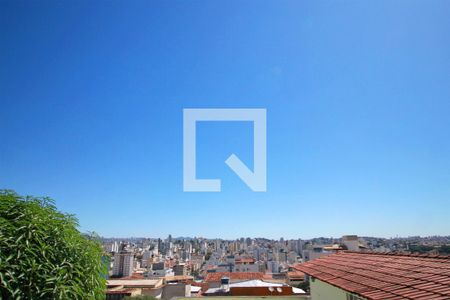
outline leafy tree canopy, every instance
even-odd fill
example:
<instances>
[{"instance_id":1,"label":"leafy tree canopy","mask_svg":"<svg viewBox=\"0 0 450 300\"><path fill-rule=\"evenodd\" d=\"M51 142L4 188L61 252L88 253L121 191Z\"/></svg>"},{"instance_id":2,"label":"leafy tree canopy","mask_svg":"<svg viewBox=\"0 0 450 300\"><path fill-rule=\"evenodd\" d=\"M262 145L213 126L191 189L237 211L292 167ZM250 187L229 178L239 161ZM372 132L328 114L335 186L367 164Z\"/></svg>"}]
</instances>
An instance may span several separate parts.
<instances>
[{"instance_id":1,"label":"leafy tree canopy","mask_svg":"<svg viewBox=\"0 0 450 300\"><path fill-rule=\"evenodd\" d=\"M30 196L23 197L10 190L0 190L0 299L104 299L106 266L102 258L103 253L100 243L94 238L89 238L77 231L78 221L73 215L61 213L56 208L53 200L49 198L38 198Z\"/></svg>"}]
</instances>

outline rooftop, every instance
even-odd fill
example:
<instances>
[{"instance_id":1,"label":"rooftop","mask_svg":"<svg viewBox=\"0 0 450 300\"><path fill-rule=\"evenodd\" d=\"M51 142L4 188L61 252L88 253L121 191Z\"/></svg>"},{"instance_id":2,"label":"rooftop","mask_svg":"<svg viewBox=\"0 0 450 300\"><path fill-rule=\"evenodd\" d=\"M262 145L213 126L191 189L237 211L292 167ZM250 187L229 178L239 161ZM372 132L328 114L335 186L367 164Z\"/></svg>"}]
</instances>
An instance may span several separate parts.
<instances>
[{"instance_id":1,"label":"rooftop","mask_svg":"<svg viewBox=\"0 0 450 300\"><path fill-rule=\"evenodd\" d=\"M342 251L335 254L319 258L300 265L296 265L296 269L300 270L313 277L342 289L359 295L368 299L450 299L450 256L445 256L388 254Z\"/></svg>"},{"instance_id":2,"label":"rooftop","mask_svg":"<svg viewBox=\"0 0 450 300\"><path fill-rule=\"evenodd\" d=\"M251 258L237 258L236 260L235 258L235 263L238 264L250 263L251 264L255 263L255 259Z\"/></svg>"},{"instance_id":3,"label":"rooftop","mask_svg":"<svg viewBox=\"0 0 450 300\"><path fill-rule=\"evenodd\" d=\"M279 299L287 300L291 300L309 299L309 296L305 295L294 295L292 296L241 296L214 296L214 300L281 300ZM178 298L176 299L178 300L192 300L192 298L182 297Z\"/></svg>"},{"instance_id":4,"label":"rooftop","mask_svg":"<svg viewBox=\"0 0 450 300\"><path fill-rule=\"evenodd\" d=\"M232 282L229 286L230 288L235 287L279 287L284 285L280 283L278 283L268 282L257 279L258 280L250 280L233 283Z\"/></svg>"},{"instance_id":5,"label":"rooftop","mask_svg":"<svg viewBox=\"0 0 450 300\"><path fill-rule=\"evenodd\" d=\"M278 296L289 296L299 294L306 294L303 290L298 288L294 288L288 285L280 283L269 282L260 280L247 280L229 284L227 288L222 287L212 288L208 289L205 294L208 295L218 294L222 295L225 293L229 294L232 296L273 296L274 294Z\"/></svg>"},{"instance_id":6,"label":"rooftop","mask_svg":"<svg viewBox=\"0 0 450 300\"><path fill-rule=\"evenodd\" d=\"M261 272L231 272L233 273L227 272L216 272L212 273L208 273L205 279L205 282L218 282L220 281L222 277L226 277L230 278L231 281L242 280L267 279L271 279L271 277Z\"/></svg>"},{"instance_id":7,"label":"rooftop","mask_svg":"<svg viewBox=\"0 0 450 300\"><path fill-rule=\"evenodd\" d=\"M287 272L287 278L292 279L298 279L303 280L305 276L305 273L304 273L300 271L294 270L296 271L291 271Z\"/></svg>"},{"instance_id":8,"label":"rooftop","mask_svg":"<svg viewBox=\"0 0 450 300\"><path fill-rule=\"evenodd\" d=\"M194 279L194 277L189 275L176 275L174 276L167 276L163 277L166 282L175 281L189 281Z\"/></svg>"},{"instance_id":9,"label":"rooftop","mask_svg":"<svg viewBox=\"0 0 450 300\"><path fill-rule=\"evenodd\" d=\"M162 285L162 280L160 279L109 279L111 280L107 280L107 286L115 286L134 287L158 287Z\"/></svg>"}]
</instances>

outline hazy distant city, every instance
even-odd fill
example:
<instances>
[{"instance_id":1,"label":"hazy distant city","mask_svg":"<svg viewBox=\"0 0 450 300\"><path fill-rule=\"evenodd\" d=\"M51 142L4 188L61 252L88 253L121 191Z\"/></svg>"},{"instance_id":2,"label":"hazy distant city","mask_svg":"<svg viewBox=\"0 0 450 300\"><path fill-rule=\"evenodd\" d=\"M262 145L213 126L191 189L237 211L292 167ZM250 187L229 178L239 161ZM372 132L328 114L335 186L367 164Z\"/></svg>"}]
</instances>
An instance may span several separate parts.
<instances>
[{"instance_id":1,"label":"hazy distant city","mask_svg":"<svg viewBox=\"0 0 450 300\"><path fill-rule=\"evenodd\" d=\"M328 238L322 237L305 240L299 239L279 240L243 237L235 240L213 239L198 237L174 237L170 235L165 238L102 238L104 250L110 253L112 258L110 263L111 295L117 295L119 291L113 278L146 279L163 279L172 284L191 282L189 295L218 296L228 295L230 282L238 281L241 289L247 285L242 282L249 281L247 287L270 286L270 282L290 287L292 295L309 297L309 284L301 267L303 263L344 251L352 252L409 255L438 255L450 254L450 236L380 238L374 237L359 237L355 235L347 235L340 238ZM162 288L161 293L167 299L176 294L176 290L166 291ZM124 293L128 291L130 287L122 286ZM186 296L183 286L180 296ZM168 285L168 289L174 289L174 285Z\"/></svg>"}]
</instances>

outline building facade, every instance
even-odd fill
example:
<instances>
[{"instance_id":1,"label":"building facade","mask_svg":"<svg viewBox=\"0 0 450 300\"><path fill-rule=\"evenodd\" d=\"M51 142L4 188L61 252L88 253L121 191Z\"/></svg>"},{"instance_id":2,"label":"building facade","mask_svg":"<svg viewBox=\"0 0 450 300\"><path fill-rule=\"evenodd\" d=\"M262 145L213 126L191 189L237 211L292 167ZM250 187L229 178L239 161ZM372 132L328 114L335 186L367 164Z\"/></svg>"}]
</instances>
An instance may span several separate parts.
<instances>
[{"instance_id":1,"label":"building facade","mask_svg":"<svg viewBox=\"0 0 450 300\"><path fill-rule=\"evenodd\" d=\"M117 277L126 277L131 276L133 272L134 260L134 254L131 252L123 250L118 252L114 255L113 272L112 276Z\"/></svg>"}]
</instances>

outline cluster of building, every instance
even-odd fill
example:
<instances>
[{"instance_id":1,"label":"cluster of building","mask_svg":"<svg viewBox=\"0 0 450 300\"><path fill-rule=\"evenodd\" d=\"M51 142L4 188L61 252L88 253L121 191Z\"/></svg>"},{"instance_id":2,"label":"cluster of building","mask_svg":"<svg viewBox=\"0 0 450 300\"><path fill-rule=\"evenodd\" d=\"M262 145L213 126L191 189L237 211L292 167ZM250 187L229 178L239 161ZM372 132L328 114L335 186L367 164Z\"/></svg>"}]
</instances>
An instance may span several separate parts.
<instances>
[{"instance_id":1,"label":"cluster of building","mask_svg":"<svg viewBox=\"0 0 450 300\"><path fill-rule=\"evenodd\" d=\"M169 235L166 239L104 239L104 248L111 256L110 277L107 281L108 287L106 299L122 299L127 296L149 295L159 299L168 300L173 298L210 297L262 297L267 298L278 297L319 300L402 299L450 299L450 257L440 255L432 251L426 254L413 254L407 251L408 244L399 252L399 243L390 243L393 239L382 241L350 235L337 239L322 238L311 240L278 240L242 238L237 240L230 240L195 238L173 238ZM391 249L390 245L395 245L396 249Z\"/></svg>"}]
</instances>

